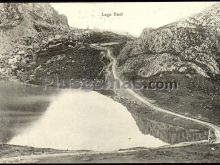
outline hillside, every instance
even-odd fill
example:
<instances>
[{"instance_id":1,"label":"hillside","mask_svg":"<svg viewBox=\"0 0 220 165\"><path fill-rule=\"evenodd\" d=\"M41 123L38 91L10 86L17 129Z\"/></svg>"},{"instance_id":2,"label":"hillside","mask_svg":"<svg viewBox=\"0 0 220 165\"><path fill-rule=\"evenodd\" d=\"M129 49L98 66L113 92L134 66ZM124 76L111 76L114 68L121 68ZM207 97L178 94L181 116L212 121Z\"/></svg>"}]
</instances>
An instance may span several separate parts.
<instances>
[{"instance_id":1,"label":"hillside","mask_svg":"<svg viewBox=\"0 0 220 165\"><path fill-rule=\"evenodd\" d=\"M209 77L214 75L219 74L219 67L217 61L220 57L218 53L219 45L220 9L220 5L216 4L211 8L204 11L192 17L187 18L182 20L156 29L152 28L145 28L139 38L131 44L131 43L126 46L123 50L119 59L121 63L126 63L124 61L135 56L138 58L144 58L145 64L137 69L137 75L144 77L149 77L163 71L172 71L176 70L179 72L184 72L189 73L189 69L190 70L205 77ZM129 68L125 67L123 72L129 72ZM149 64L149 60L151 63Z\"/></svg>"},{"instance_id":2,"label":"hillside","mask_svg":"<svg viewBox=\"0 0 220 165\"><path fill-rule=\"evenodd\" d=\"M158 28L145 28L139 38L134 38L130 36L116 34L109 31L97 31L89 29L80 29L69 27L66 16L60 14L48 4L44 3L0 3L0 79L9 79L26 82L20 86L15 85L11 87L9 82L4 82L1 91L1 103L0 107L2 116L0 141L6 143L19 132L19 126L26 127L31 120L35 121L47 109L50 97L43 97L40 85L34 91L31 84L44 85L62 88L69 88L72 80L106 80L119 79L133 81L142 80L146 88L150 82L178 82L178 88L173 90L149 90L145 88L140 90L132 90L142 98L147 97L152 104L182 114L210 122L220 126L220 82L220 4L216 4L199 13L192 16ZM155 149L140 147L121 149L107 153L87 150L58 150L46 148L37 148L4 144L0 144L0 162L99 162L211 162L216 162L220 160L218 144L200 143L199 140L206 140L214 135L214 131L199 122L197 123L185 118L162 112L144 102L125 90L104 89L98 92L125 106L134 120L140 132L145 135L151 135L169 144L185 143L169 147ZM60 132L55 128L56 135L62 133L64 126L66 131L70 131L61 123L57 122L61 127ZM114 70L117 58L117 70L120 78L115 78ZM55 98L54 91L59 92L53 89L48 91ZM60 112L65 114L65 109L58 107ZM188 142L196 142L192 145L183 146ZM102 43L115 42L118 42L114 45ZM49 126L46 134L51 136ZM70 103L69 108L78 108ZM60 119L66 118L59 115L55 115ZM94 97L90 101L101 100ZM50 118L46 116L46 121L51 122ZM96 43L96 47L92 47L91 43ZM33 99L42 100L44 102L38 102ZM105 46L109 49L100 49ZM56 98L55 102L61 105ZM38 115L31 117L33 113ZM90 115L85 115L90 119ZM116 136L116 140L121 138ZM104 115L100 118L105 119ZM31 92L30 96L27 91ZM72 123L73 119L69 118ZM96 133L101 131L93 131ZM72 140L76 139L68 137Z\"/></svg>"},{"instance_id":3,"label":"hillside","mask_svg":"<svg viewBox=\"0 0 220 165\"><path fill-rule=\"evenodd\" d=\"M125 36L115 34L111 32L96 32L90 29L78 29L69 27L66 16L59 14L49 3L0 3L0 36L1 40L0 47L0 79L14 79L29 83L42 84L44 77L66 79L75 78L86 79L103 78L104 75L102 71L104 67L108 64L108 60L103 58L100 54L100 52L89 47L90 43L119 41L121 44L119 48L130 38Z\"/></svg>"},{"instance_id":4,"label":"hillside","mask_svg":"<svg viewBox=\"0 0 220 165\"><path fill-rule=\"evenodd\" d=\"M220 116L219 107L219 94L220 90L219 81L220 74L219 70L220 66L219 60L220 56L219 51L220 46L219 42L220 30L220 4L216 2L216 4L199 13L192 16L158 28L145 28L139 38L126 44L118 57L118 70L123 78L132 80L143 79L146 86L147 86L149 82L170 82L174 81L178 83L178 90L159 90L155 91L143 89L142 93L146 96L156 100L156 104L171 109L180 113L192 115L196 117L201 116L205 120L210 120L220 124L218 116Z\"/></svg>"},{"instance_id":5,"label":"hillside","mask_svg":"<svg viewBox=\"0 0 220 165\"><path fill-rule=\"evenodd\" d=\"M0 77L6 77L10 78L14 76L22 75L24 72L24 68L19 68L17 64L22 64L26 66L28 64L28 60L27 56L31 56L45 43L49 40L53 39L56 34L61 34L66 33L69 29L67 18L63 15L59 15L49 4L39 3L0 3L0 36L1 40L0 47Z\"/></svg>"}]
</instances>

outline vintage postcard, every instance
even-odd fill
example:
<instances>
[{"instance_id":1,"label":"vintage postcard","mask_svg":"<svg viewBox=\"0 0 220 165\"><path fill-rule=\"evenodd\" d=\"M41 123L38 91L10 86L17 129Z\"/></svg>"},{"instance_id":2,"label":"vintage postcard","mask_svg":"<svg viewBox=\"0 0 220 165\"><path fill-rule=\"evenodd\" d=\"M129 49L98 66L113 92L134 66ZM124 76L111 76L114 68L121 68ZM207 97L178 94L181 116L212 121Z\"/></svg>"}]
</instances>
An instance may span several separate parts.
<instances>
[{"instance_id":1,"label":"vintage postcard","mask_svg":"<svg viewBox=\"0 0 220 165\"><path fill-rule=\"evenodd\" d=\"M177 163L189 163L220 162L220 2L112 2L20 3L0 3L0 163L162 163L166 162Z\"/></svg>"}]
</instances>

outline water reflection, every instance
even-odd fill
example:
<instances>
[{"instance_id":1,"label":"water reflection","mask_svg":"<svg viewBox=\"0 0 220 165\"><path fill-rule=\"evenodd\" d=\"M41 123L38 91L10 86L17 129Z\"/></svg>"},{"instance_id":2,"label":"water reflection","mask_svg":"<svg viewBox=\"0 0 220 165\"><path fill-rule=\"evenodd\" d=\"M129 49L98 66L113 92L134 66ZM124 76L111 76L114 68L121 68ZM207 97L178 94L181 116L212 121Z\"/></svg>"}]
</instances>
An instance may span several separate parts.
<instances>
[{"instance_id":1,"label":"water reflection","mask_svg":"<svg viewBox=\"0 0 220 165\"><path fill-rule=\"evenodd\" d=\"M114 101L110 98L93 91L75 90L63 90L51 103L46 112L40 120L21 134L13 138L9 143L12 144L27 145L37 147L41 147L61 149L84 150L108 151L134 147L157 147L167 144L150 135L145 135L140 132L134 120L131 115L124 106Z\"/></svg>"},{"instance_id":2,"label":"water reflection","mask_svg":"<svg viewBox=\"0 0 220 165\"><path fill-rule=\"evenodd\" d=\"M5 143L9 142L15 144L27 145L39 147L48 147L62 149L79 149L110 150L134 147L155 147L163 145L167 143L172 144L187 141L194 141L207 139L207 131L196 129L184 129L183 127L168 123L161 122L148 117L152 114L145 114L147 110L138 110L137 107L129 107L129 104L125 107L109 98L94 91L89 92L73 90L61 90L48 89L46 92L43 88L26 85L14 82L8 82L0 81L0 143Z\"/></svg>"},{"instance_id":3,"label":"water reflection","mask_svg":"<svg viewBox=\"0 0 220 165\"><path fill-rule=\"evenodd\" d=\"M176 125L166 123L157 121L156 120L146 119L148 118L143 119L142 117L132 114L134 115L132 115L136 122L140 130L143 134L150 134L157 138L158 138L163 141L170 144L176 144L182 142L189 142L194 141L207 140L208 136L208 130L191 129L187 129Z\"/></svg>"},{"instance_id":4,"label":"water reflection","mask_svg":"<svg viewBox=\"0 0 220 165\"><path fill-rule=\"evenodd\" d=\"M18 134L25 128L40 118L40 117L46 110L50 102L51 96L52 96L52 92L51 90L45 91L40 87L35 87L15 82L10 82L0 81L0 143L4 143L8 142L11 138ZM53 91L54 94L57 91Z\"/></svg>"}]
</instances>

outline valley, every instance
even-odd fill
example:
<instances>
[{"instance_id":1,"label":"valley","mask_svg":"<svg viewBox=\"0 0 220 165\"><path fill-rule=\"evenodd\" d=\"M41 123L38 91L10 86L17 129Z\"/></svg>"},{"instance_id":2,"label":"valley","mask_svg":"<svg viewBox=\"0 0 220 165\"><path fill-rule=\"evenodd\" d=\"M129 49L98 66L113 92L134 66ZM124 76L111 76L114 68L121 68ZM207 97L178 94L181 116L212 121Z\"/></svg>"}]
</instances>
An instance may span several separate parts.
<instances>
[{"instance_id":1,"label":"valley","mask_svg":"<svg viewBox=\"0 0 220 165\"><path fill-rule=\"evenodd\" d=\"M64 15L60 14L49 4L39 3L1 3L0 8L0 35L1 39L0 50L0 151L0 163L44 163L59 162L66 163L109 162L116 163L167 162L219 162L220 123L219 116L220 99L219 72L219 45L218 28L220 24L219 15L220 7L218 2L197 14L157 28L145 28L139 38L103 30L73 28L68 25L68 20ZM151 82L178 82L178 87L172 90L166 89L158 90L122 88L125 82L133 83L138 80L142 80L144 87ZM72 84L75 80L93 82L97 80L101 82L104 87L103 89L92 89L85 85L79 89ZM110 88L108 82L118 82L119 87ZM111 13L102 13L102 17L112 17ZM124 14L115 14L120 17Z\"/></svg>"}]
</instances>

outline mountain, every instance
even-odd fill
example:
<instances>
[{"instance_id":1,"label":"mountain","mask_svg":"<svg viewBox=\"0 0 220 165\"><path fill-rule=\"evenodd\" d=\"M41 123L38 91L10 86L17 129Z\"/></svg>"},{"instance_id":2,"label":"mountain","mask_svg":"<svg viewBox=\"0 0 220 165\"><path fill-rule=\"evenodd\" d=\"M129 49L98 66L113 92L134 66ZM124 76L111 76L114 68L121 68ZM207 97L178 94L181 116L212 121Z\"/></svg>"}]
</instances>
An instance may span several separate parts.
<instances>
[{"instance_id":1,"label":"mountain","mask_svg":"<svg viewBox=\"0 0 220 165\"><path fill-rule=\"evenodd\" d=\"M69 28L68 22L66 16L61 15L48 4L46 3L0 3L0 57L0 72L1 77L10 77L14 75L20 73L13 73L18 71L19 69L17 64L22 62L26 64L25 57L27 54L31 54L39 49L41 45L55 37L56 34L62 34L68 32Z\"/></svg>"},{"instance_id":2,"label":"mountain","mask_svg":"<svg viewBox=\"0 0 220 165\"><path fill-rule=\"evenodd\" d=\"M142 77L149 77L165 71L175 71L192 74L200 74L201 76L208 77L219 74L219 66L218 62L220 57L218 51L220 47L219 43L220 31L220 4L217 3L213 6L200 13L188 18L157 28L145 28L142 33L140 37L132 43L128 43L122 51L120 57L118 58L119 62L119 66L123 64L123 73L131 72L132 68L136 66L136 74Z\"/></svg>"},{"instance_id":3,"label":"mountain","mask_svg":"<svg viewBox=\"0 0 220 165\"><path fill-rule=\"evenodd\" d=\"M145 87L141 92L143 95L155 100L155 103L162 107L172 109L170 110L196 117L202 117L202 119L219 123L219 119L220 113L219 109L220 105L220 70L220 3L216 3L203 11L191 16L163 26L158 28L153 28L149 27L144 29L142 33L136 40L128 42L121 51L119 56L117 56L118 64L118 68L117 69L123 79L134 80L140 79L144 80L144 87L148 86L150 82L177 82L179 87L175 90L166 89L158 90L145 90Z\"/></svg>"},{"instance_id":4,"label":"mountain","mask_svg":"<svg viewBox=\"0 0 220 165\"><path fill-rule=\"evenodd\" d=\"M69 27L66 16L59 14L50 4L44 3L1 3L0 8L0 79L14 79L29 83L42 84L42 77L58 77L62 79L67 79L71 78L80 79L88 79L101 78L105 77L105 68L110 61L104 57L100 50L95 50L89 47L89 43L110 42L119 41L121 44L114 49L118 52L121 47L125 44L127 40L131 40L131 38L124 35L120 35L107 31L99 32L89 29L81 29Z\"/></svg>"}]
</instances>

